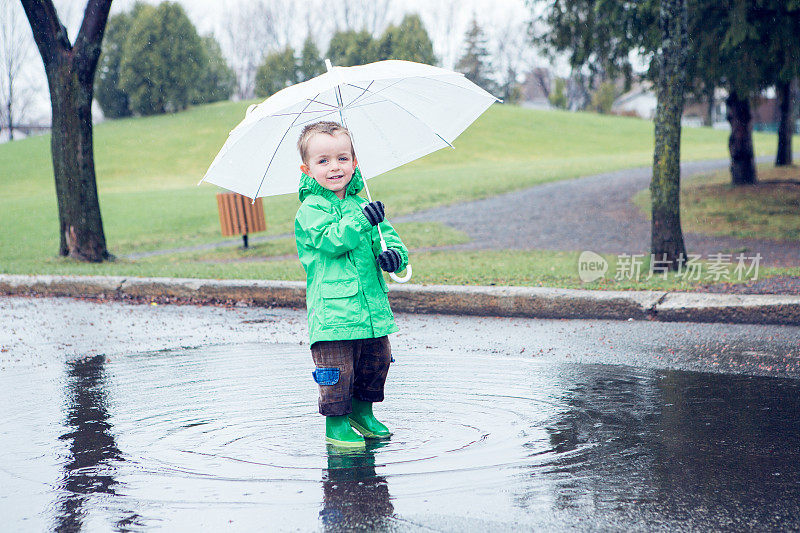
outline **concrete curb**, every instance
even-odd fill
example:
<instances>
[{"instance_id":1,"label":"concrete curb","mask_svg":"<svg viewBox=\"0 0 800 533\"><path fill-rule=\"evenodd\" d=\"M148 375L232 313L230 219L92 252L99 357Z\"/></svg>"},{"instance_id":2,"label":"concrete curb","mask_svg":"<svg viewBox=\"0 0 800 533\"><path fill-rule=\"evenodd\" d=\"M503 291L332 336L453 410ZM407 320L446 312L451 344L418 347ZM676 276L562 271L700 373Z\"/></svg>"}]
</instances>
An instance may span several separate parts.
<instances>
[{"instance_id":1,"label":"concrete curb","mask_svg":"<svg viewBox=\"0 0 800 533\"><path fill-rule=\"evenodd\" d=\"M540 318L581 318L769 324L800 325L800 296L711 294L707 293L676 293L661 291L600 291L535 287L507 287L420 285L391 285L389 295L393 310L397 312ZM33 276L0 274L0 295L33 295L145 300L163 298L183 300L198 303L243 302L251 305L300 308L305 307L305 282L283 281L104 277L82 276Z\"/></svg>"}]
</instances>

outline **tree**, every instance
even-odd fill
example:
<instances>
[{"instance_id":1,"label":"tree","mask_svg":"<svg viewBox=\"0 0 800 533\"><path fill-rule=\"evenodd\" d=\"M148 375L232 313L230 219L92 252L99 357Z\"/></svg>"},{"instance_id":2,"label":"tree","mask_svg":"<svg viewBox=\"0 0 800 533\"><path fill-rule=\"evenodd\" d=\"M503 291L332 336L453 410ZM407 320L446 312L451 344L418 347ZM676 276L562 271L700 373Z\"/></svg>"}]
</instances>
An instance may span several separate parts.
<instances>
[{"instance_id":1,"label":"tree","mask_svg":"<svg viewBox=\"0 0 800 533\"><path fill-rule=\"evenodd\" d=\"M255 81L255 92L257 96L262 97L269 96L290 85L298 82L298 68L293 49L288 47L280 52L275 52L266 56L262 64L258 69Z\"/></svg>"},{"instance_id":2,"label":"tree","mask_svg":"<svg viewBox=\"0 0 800 533\"><path fill-rule=\"evenodd\" d=\"M163 2L157 6L142 8L134 20L124 44L120 72L119 85L128 95L131 110L142 115L179 111L186 108L196 97L196 81L202 74L206 59L202 42L195 28L180 5L172 2Z\"/></svg>"},{"instance_id":3,"label":"tree","mask_svg":"<svg viewBox=\"0 0 800 533\"><path fill-rule=\"evenodd\" d=\"M680 222L680 156L681 118L683 111L686 74L685 69L687 50L687 11L686 0L661 0L660 21L662 36L662 45L659 56L659 70L657 86L657 105L655 119L655 144L652 180L650 186L652 210L651 227L651 254L671 269L677 270L684 260L686 252Z\"/></svg>"},{"instance_id":4,"label":"tree","mask_svg":"<svg viewBox=\"0 0 800 533\"><path fill-rule=\"evenodd\" d=\"M787 166L792 164L792 136L794 128L792 118L792 110L793 94L791 81L780 81L777 86L777 92L779 104L779 111L780 115L778 129L778 145L775 164L777 166Z\"/></svg>"},{"instance_id":5,"label":"tree","mask_svg":"<svg viewBox=\"0 0 800 533\"><path fill-rule=\"evenodd\" d=\"M111 258L107 250L101 217L94 170L91 105L93 96L93 82L111 2L111 0L88 0L81 26L74 43L70 43L66 29L61 22L51 0L21 0L44 65L49 87L52 113L51 147L59 215L60 255L69 256L78 260L98 262Z\"/></svg>"},{"instance_id":6,"label":"tree","mask_svg":"<svg viewBox=\"0 0 800 533\"><path fill-rule=\"evenodd\" d=\"M775 14L772 23L766 22L766 27L762 27L762 31L768 31L770 36L768 53L774 58L774 68L773 73L779 105L778 145L775 162L776 166L792 165L792 136L794 128L793 119L793 88L794 82L800 74L800 43L796 37L800 32L800 2L794 1L788 2L784 0L768 0L768 4Z\"/></svg>"},{"instance_id":7,"label":"tree","mask_svg":"<svg viewBox=\"0 0 800 533\"><path fill-rule=\"evenodd\" d=\"M547 5L539 17L530 22L529 31L532 41L553 59L559 54L566 53L569 64L574 71L586 70L589 83L592 87L598 77L603 80L620 76L629 77L631 73L630 52L640 50L651 57L660 45L658 0L640 0L636 2L620 2L616 0L548 0ZM534 0L527 0L532 10L535 6Z\"/></svg>"},{"instance_id":8,"label":"tree","mask_svg":"<svg viewBox=\"0 0 800 533\"><path fill-rule=\"evenodd\" d=\"M360 30L364 30L372 35L377 34L382 30L388 17L391 0L338 0L329 4L329 10L325 15L333 19L333 24L337 31Z\"/></svg>"},{"instance_id":9,"label":"tree","mask_svg":"<svg viewBox=\"0 0 800 533\"><path fill-rule=\"evenodd\" d=\"M722 3L715 0L694 0L687 7L690 54L686 67L689 82L695 89L721 87L728 91L728 118L731 124L729 147L731 158L731 178L734 185L756 183L756 174L752 144L752 116L749 100L777 81L775 72L786 65L796 66L798 61L786 61L786 57L797 57L797 18L800 12L800 3L783 0L732 0ZM656 17L659 0L643 0L639 2L617 2L613 0L552 0L543 17L547 30L535 35L533 39L553 53L567 51L573 66L584 66L594 72L630 69L630 54L637 51L650 58L650 77L655 79L659 72L655 52L658 48Z\"/></svg>"},{"instance_id":10,"label":"tree","mask_svg":"<svg viewBox=\"0 0 800 533\"><path fill-rule=\"evenodd\" d=\"M212 35L208 35L201 38L205 59L201 74L197 81L195 95L191 103L197 104L228 100L236 89L236 75L226 62L222 54L220 45Z\"/></svg>"},{"instance_id":11,"label":"tree","mask_svg":"<svg viewBox=\"0 0 800 533\"><path fill-rule=\"evenodd\" d=\"M606 114L610 112L616 97L616 88L614 84L608 81L601 83L593 93L591 98L592 108L599 113Z\"/></svg>"},{"instance_id":12,"label":"tree","mask_svg":"<svg viewBox=\"0 0 800 533\"><path fill-rule=\"evenodd\" d=\"M30 91L19 86L21 70L30 53L29 40L22 30L20 13L10 0L0 0L0 131L4 124L9 133L9 140L14 140L14 127L23 119L27 107L30 103Z\"/></svg>"},{"instance_id":13,"label":"tree","mask_svg":"<svg viewBox=\"0 0 800 533\"><path fill-rule=\"evenodd\" d=\"M376 51L375 56L377 60L394 59L412 61L433 65L437 62L433 50L433 46L428 34L418 14L406 14L399 26L389 25L376 43Z\"/></svg>"},{"instance_id":14,"label":"tree","mask_svg":"<svg viewBox=\"0 0 800 533\"><path fill-rule=\"evenodd\" d=\"M689 33L693 48L691 56L693 60L688 69L697 82L723 87L728 91L726 116L731 126L729 144L731 181L733 185L742 185L755 183L757 179L752 136L752 117L750 101L767 86L773 64L767 52L769 34L758 30L759 20L763 15L760 8L756 9L751 0L733 0L725 5L709 0L696 0L689 17Z\"/></svg>"},{"instance_id":15,"label":"tree","mask_svg":"<svg viewBox=\"0 0 800 533\"><path fill-rule=\"evenodd\" d=\"M346 31L337 31L332 37L330 41L327 56L331 61L333 65L340 66L351 66L369 63L377 61L377 48L371 33L365 30L360 31L348 30Z\"/></svg>"},{"instance_id":16,"label":"tree","mask_svg":"<svg viewBox=\"0 0 800 533\"><path fill-rule=\"evenodd\" d=\"M109 18L106 28L103 49L100 57L95 79L95 96L106 118L118 118L131 115L127 93L119 87L119 78L120 66L123 55L123 47L127 38L128 32L135 16L128 13L120 13Z\"/></svg>"},{"instance_id":17,"label":"tree","mask_svg":"<svg viewBox=\"0 0 800 533\"><path fill-rule=\"evenodd\" d=\"M530 47L526 43L527 37L525 31L525 26L516 16L512 15L505 18L503 22L495 26L491 40L495 43L494 52L494 63L498 77L498 94L505 103L515 103L521 99L522 88L518 78L520 73L531 70L533 63ZM534 78L542 74L541 70L533 69ZM544 90L545 95L549 93L549 88L540 83Z\"/></svg>"},{"instance_id":18,"label":"tree","mask_svg":"<svg viewBox=\"0 0 800 533\"><path fill-rule=\"evenodd\" d=\"M490 79L489 74L491 67L489 59L489 54L486 48L486 41L482 30L473 16L470 27L465 36L465 51L457 63L455 69L464 74L466 78L491 93L496 93L496 88L494 82Z\"/></svg>"},{"instance_id":19,"label":"tree","mask_svg":"<svg viewBox=\"0 0 800 533\"><path fill-rule=\"evenodd\" d=\"M564 78L559 77L555 79L553 91L548 95L548 99L553 106L560 109L566 109L567 105L566 86L566 82Z\"/></svg>"},{"instance_id":20,"label":"tree","mask_svg":"<svg viewBox=\"0 0 800 533\"><path fill-rule=\"evenodd\" d=\"M271 50L281 49L288 45L290 24L296 15L295 11L297 3L286 0L249 0L245 2L237 2L231 9L226 10L222 20L223 34L222 44L236 76L238 84L237 94L240 99L248 99L254 97L256 72L266 53Z\"/></svg>"},{"instance_id":21,"label":"tree","mask_svg":"<svg viewBox=\"0 0 800 533\"><path fill-rule=\"evenodd\" d=\"M313 38L310 34L305 40L300 56L298 68L298 81L305 81L317 76L325 72L325 65L323 60L320 56L320 52L315 43Z\"/></svg>"}]
</instances>

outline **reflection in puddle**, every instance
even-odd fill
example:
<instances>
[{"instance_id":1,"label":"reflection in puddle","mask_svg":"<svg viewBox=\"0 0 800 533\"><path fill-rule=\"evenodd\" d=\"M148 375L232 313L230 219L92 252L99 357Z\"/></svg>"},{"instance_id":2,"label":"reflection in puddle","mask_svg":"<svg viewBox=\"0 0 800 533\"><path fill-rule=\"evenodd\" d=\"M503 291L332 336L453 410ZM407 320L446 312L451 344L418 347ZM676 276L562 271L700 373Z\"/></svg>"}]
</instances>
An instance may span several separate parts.
<instances>
[{"instance_id":1,"label":"reflection in puddle","mask_svg":"<svg viewBox=\"0 0 800 533\"><path fill-rule=\"evenodd\" d=\"M790 529L800 526L800 381L638 369L621 366L563 364L520 357L480 356L398 356L387 384L387 401L375 408L395 431L391 440L372 443L365 452L339 452L323 444L324 419L316 413L316 388L309 378L310 358L292 346L227 346L116 357L112 362L99 356L67 363L66 372L51 365L36 371L0 372L1 399L30 398L0 420L0 511L13 529L79 531L242 528L352 530L445 529L702 529L738 528ZM45 496L55 505L41 504Z\"/></svg>"},{"instance_id":2,"label":"reflection in puddle","mask_svg":"<svg viewBox=\"0 0 800 533\"><path fill-rule=\"evenodd\" d=\"M63 466L64 475L59 486L59 497L55 531L78 531L82 529L89 499L94 494L115 495L114 463L124 460L113 436L107 407L106 390L103 373L104 356L97 356L68 362L66 370L68 403L66 421L67 432L58 438L68 443L69 457ZM122 513L127 515L116 522L117 530L126 528L136 523L136 513Z\"/></svg>"},{"instance_id":3,"label":"reflection in puddle","mask_svg":"<svg viewBox=\"0 0 800 533\"><path fill-rule=\"evenodd\" d=\"M319 512L320 519L326 531L351 531L356 528L372 531L385 531L390 525L389 519L394 511L386 478L375 473L375 453L386 444L382 442L368 442L366 450L350 452L340 450L328 445L327 469L323 470L323 509Z\"/></svg>"}]
</instances>

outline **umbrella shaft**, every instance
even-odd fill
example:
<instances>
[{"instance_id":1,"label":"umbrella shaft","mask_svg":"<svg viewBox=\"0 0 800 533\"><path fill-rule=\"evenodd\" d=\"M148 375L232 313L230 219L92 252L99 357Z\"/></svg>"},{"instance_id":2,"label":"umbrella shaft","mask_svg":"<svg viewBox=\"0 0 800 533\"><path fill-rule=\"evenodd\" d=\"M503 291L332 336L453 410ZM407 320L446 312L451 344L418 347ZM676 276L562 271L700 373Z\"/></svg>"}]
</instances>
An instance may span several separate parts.
<instances>
[{"instance_id":1,"label":"umbrella shaft","mask_svg":"<svg viewBox=\"0 0 800 533\"><path fill-rule=\"evenodd\" d=\"M337 83L336 91L337 102L339 110L341 122L343 127L348 130L353 150L354 155L357 161L357 155L355 146L355 140L352 131L349 130L344 117L343 100L341 93L340 87ZM378 224L377 227L381 243L382 250L386 251L387 246L383 237L381 229ZM366 193L369 201L372 202L372 198L367 183L367 179L365 176L363 180ZM331 70L330 62L326 60L328 66L328 70Z\"/></svg>"}]
</instances>

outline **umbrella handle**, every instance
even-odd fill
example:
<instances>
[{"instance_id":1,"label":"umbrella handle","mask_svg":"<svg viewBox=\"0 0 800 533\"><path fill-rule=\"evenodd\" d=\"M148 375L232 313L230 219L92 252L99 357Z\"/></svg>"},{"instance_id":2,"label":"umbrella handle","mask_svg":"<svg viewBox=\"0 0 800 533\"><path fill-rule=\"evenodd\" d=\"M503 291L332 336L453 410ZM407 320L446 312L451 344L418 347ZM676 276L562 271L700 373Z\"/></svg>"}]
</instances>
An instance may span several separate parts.
<instances>
[{"instance_id":1,"label":"umbrella handle","mask_svg":"<svg viewBox=\"0 0 800 533\"><path fill-rule=\"evenodd\" d=\"M404 283L408 282L411 278L412 274L412 268L409 263L406 267L406 275L402 278L398 276L393 272L388 275L395 281L399 283Z\"/></svg>"},{"instance_id":2,"label":"umbrella handle","mask_svg":"<svg viewBox=\"0 0 800 533\"><path fill-rule=\"evenodd\" d=\"M412 268L409 263L406 267L406 272L405 276L401 277L393 272L389 273L390 278L399 283L406 283L411 279L412 275ZM381 247L384 252L388 249L385 241L381 235Z\"/></svg>"}]
</instances>

